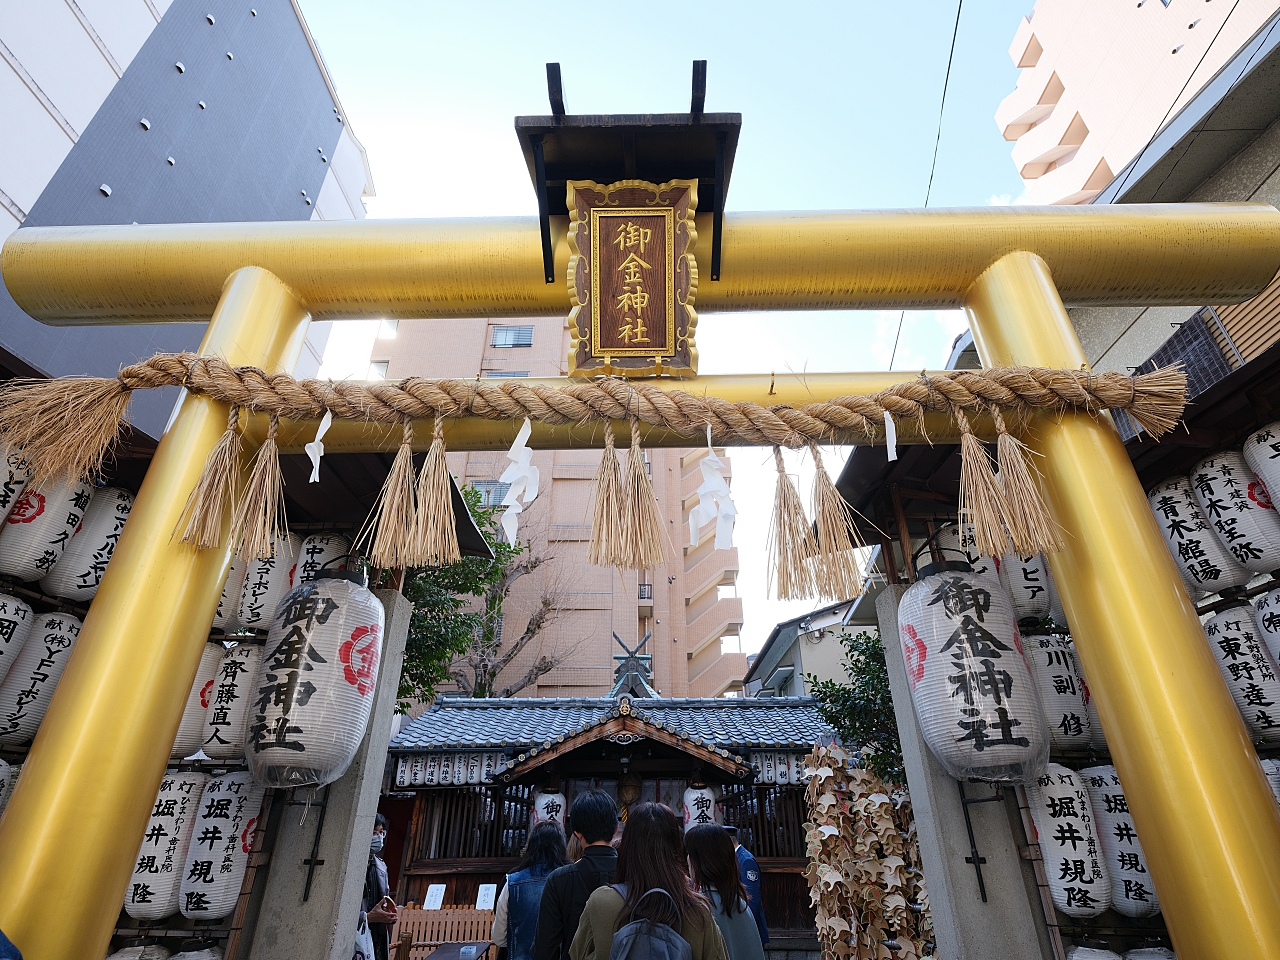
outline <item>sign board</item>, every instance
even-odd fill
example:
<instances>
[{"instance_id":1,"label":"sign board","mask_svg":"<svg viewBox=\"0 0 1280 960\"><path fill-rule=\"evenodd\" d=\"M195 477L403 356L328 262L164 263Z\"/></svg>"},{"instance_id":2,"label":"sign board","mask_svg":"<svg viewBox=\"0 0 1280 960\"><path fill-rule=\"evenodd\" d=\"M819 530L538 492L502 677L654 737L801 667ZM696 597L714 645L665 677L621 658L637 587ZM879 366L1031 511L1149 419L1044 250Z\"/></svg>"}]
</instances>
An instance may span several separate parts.
<instances>
[{"instance_id":1,"label":"sign board","mask_svg":"<svg viewBox=\"0 0 1280 960\"><path fill-rule=\"evenodd\" d=\"M632 377L663 374L679 377L693 377L697 368L695 299L699 274L693 252L697 237L694 218L697 202L697 181L676 179L660 185L632 179L604 186L593 181L568 181L567 192L570 249L569 292L573 308L569 316L570 340L568 363L570 376L618 375Z\"/></svg>"},{"instance_id":2,"label":"sign board","mask_svg":"<svg viewBox=\"0 0 1280 960\"><path fill-rule=\"evenodd\" d=\"M431 884L428 888L423 906L427 910L434 910L441 909L446 888L446 884Z\"/></svg>"},{"instance_id":3,"label":"sign board","mask_svg":"<svg viewBox=\"0 0 1280 960\"><path fill-rule=\"evenodd\" d=\"M497 883L479 884L477 898L475 906L476 910L494 910L497 892Z\"/></svg>"}]
</instances>

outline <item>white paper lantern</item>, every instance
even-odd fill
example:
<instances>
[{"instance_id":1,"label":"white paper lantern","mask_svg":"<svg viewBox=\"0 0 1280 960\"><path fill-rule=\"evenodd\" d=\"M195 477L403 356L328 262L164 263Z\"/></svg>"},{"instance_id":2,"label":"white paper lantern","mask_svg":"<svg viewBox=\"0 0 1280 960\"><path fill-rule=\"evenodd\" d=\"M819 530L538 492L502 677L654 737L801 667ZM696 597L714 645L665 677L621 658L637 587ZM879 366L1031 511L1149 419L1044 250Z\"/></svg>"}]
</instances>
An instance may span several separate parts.
<instances>
[{"instance_id":1,"label":"white paper lantern","mask_svg":"<svg viewBox=\"0 0 1280 960\"><path fill-rule=\"evenodd\" d=\"M39 615L26 642L0 685L0 744L10 748L26 745L32 741L41 722L81 629L81 620L68 614L55 612Z\"/></svg>"},{"instance_id":2,"label":"white paper lantern","mask_svg":"<svg viewBox=\"0 0 1280 960\"><path fill-rule=\"evenodd\" d=\"M246 735L246 757L256 783L275 788L330 784L346 771L363 739L373 704L384 629L384 609L378 598L362 584L322 575L320 579L297 586L283 598L273 619L254 687L254 702Z\"/></svg>"},{"instance_id":3,"label":"white paper lantern","mask_svg":"<svg viewBox=\"0 0 1280 960\"><path fill-rule=\"evenodd\" d=\"M1190 480L1186 477L1173 477L1151 489L1148 494L1148 501L1186 586L1192 597L1245 585L1252 575L1223 545L1210 526L1193 492Z\"/></svg>"},{"instance_id":4,"label":"white paper lantern","mask_svg":"<svg viewBox=\"0 0 1280 960\"><path fill-rule=\"evenodd\" d=\"M0 456L0 520L3 520L21 497L31 476L30 468L19 452L6 449Z\"/></svg>"},{"instance_id":5,"label":"white paper lantern","mask_svg":"<svg viewBox=\"0 0 1280 960\"><path fill-rule=\"evenodd\" d=\"M769 751L763 751L758 754L758 760L760 768L760 779L762 783L773 784L777 782L776 761L776 753Z\"/></svg>"},{"instance_id":6,"label":"white paper lantern","mask_svg":"<svg viewBox=\"0 0 1280 960\"><path fill-rule=\"evenodd\" d=\"M790 754L789 759L788 783L792 785L800 785L805 783L804 771L805 763L805 755L801 754Z\"/></svg>"},{"instance_id":7,"label":"white paper lantern","mask_svg":"<svg viewBox=\"0 0 1280 960\"><path fill-rule=\"evenodd\" d=\"M256 680L263 655L263 646L251 643L238 643L223 652L215 676L215 683L208 696L209 701L203 726L201 749L212 759L229 760L241 758L244 754L245 735L250 710L257 696Z\"/></svg>"},{"instance_id":8,"label":"white paper lantern","mask_svg":"<svg viewBox=\"0 0 1280 960\"><path fill-rule=\"evenodd\" d=\"M1237 561L1255 573L1267 573L1280 567L1280 520L1264 485L1254 474L1241 452L1226 450L1199 461L1189 476L1197 501L1221 543Z\"/></svg>"},{"instance_id":9,"label":"white paper lantern","mask_svg":"<svg viewBox=\"0 0 1280 960\"><path fill-rule=\"evenodd\" d=\"M481 757L478 753L467 754L466 781L467 785L478 785L481 781Z\"/></svg>"},{"instance_id":10,"label":"white paper lantern","mask_svg":"<svg viewBox=\"0 0 1280 960\"><path fill-rule=\"evenodd\" d=\"M1249 436L1244 443L1242 453L1247 464L1257 478L1261 480L1273 499L1280 496L1280 421L1274 421Z\"/></svg>"},{"instance_id":11,"label":"white paper lantern","mask_svg":"<svg viewBox=\"0 0 1280 960\"><path fill-rule=\"evenodd\" d=\"M935 542L946 561L957 561L967 563L977 575L994 577L998 574L992 557L982 555L978 550L972 524L963 524L950 523L939 529L935 537Z\"/></svg>"},{"instance_id":12,"label":"white paper lantern","mask_svg":"<svg viewBox=\"0 0 1280 960\"><path fill-rule=\"evenodd\" d=\"M1265 776L1272 793L1279 804L1280 802L1280 762L1273 759L1261 759L1260 761Z\"/></svg>"},{"instance_id":13,"label":"white paper lantern","mask_svg":"<svg viewBox=\"0 0 1280 960\"><path fill-rule=\"evenodd\" d=\"M1097 710L1096 700L1093 696L1087 680L1087 676L1081 667L1080 678L1083 688L1083 693L1089 715L1090 725L1090 746L1095 754L1109 755L1109 748L1107 744L1101 720ZM1063 638L1069 645L1078 665L1080 665L1080 657L1070 636Z\"/></svg>"},{"instance_id":14,"label":"white paper lantern","mask_svg":"<svg viewBox=\"0 0 1280 960\"><path fill-rule=\"evenodd\" d=\"M1264 643L1274 659L1280 664L1280 587L1257 596L1253 602L1255 624ZM0 666L0 675L4 672Z\"/></svg>"},{"instance_id":15,"label":"white paper lantern","mask_svg":"<svg viewBox=\"0 0 1280 960\"><path fill-rule=\"evenodd\" d=\"M48 484L41 490L27 488L14 504L0 531L0 572L24 581L36 581L47 575L58 562L81 523L93 497L93 488L90 484L59 480Z\"/></svg>"},{"instance_id":16,"label":"white paper lantern","mask_svg":"<svg viewBox=\"0 0 1280 960\"><path fill-rule=\"evenodd\" d=\"M1260 637L1252 616L1252 610L1247 601L1241 600L1218 612L1203 625L1205 633L1220 670L1253 740L1258 743L1280 743L1280 669Z\"/></svg>"},{"instance_id":17,"label":"white paper lantern","mask_svg":"<svg viewBox=\"0 0 1280 960\"><path fill-rule=\"evenodd\" d=\"M234 909L239 895L262 803L263 788L254 784L248 772L241 771L210 779L204 788L192 827L193 831L180 890L180 911L187 918L214 920L228 916Z\"/></svg>"},{"instance_id":18,"label":"white paper lantern","mask_svg":"<svg viewBox=\"0 0 1280 960\"><path fill-rule=\"evenodd\" d=\"M423 784L427 786L434 786L442 784L441 777L441 756L435 753L427 755L424 766L423 777Z\"/></svg>"},{"instance_id":19,"label":"white paper lantern","mask_svg":"<svg viewBox=\"0 0 1280 960\"><path fill-rule=\"evenodd\" d=\"M1000 584L1012 603L1018 621L1031 620L1040 621L1049 615L1048 566L1042 553L1025 558L1010 554L1002 557L998 564Z\"/></svg>"},{"instance_id":20,"label":"white paper lantern","mask_svg":"<svg viewBox=\"0 0 1280 960\"><path fill-rule=\"evenodd\" d=\"M11 765L0 759L0 813L2 813L14 788L22 765Z\"/></svg>"},{"instance_id":21,"label":"white paper lantern","mask_svg":"<svg viewBox=\"0 0 1280 960\"><path fill-rule=\"evenodd\" d=\"M246 574L236 614L237 623L240 627L257 630L268 630L275 615L278 602L296 585L297 559L302 540L297 534L290 534L276 543L276 557L247 561Z\"/></svg>"},{"instance_id":22,"label":"white paper lantern","mask_svg":"<svg viewBox=\"0 0 1280 960\"><path fill-rule=\"evenodd\" d=\"M1071 917L1091 917L1099 915L1112 905L1111 881L1099 841L1088 791L1080 775L1056 763L1050 763L1042 776L1026 788L1053 902L1058 910Z\"/></svg>"},{"instance_id":23,"label":"white paper lantern","mask_svg":"<svg viewBox=\"0 0 1280 960\"><path fill-rule=\"evenodd\" d=\"M684 828L686 832L694 826L711 823L722 823L721 807L716 801L715 791L710 786L689 786L683 792L683 812Z\"/></svg>"},{"instance_id":24,"label":"white paper lantern","mask_svg":"<svg viewBox=\"0 0 1280 960\"><path fill-rule=\"evenodd\" d=\"M1060 596L1050 569L1047 569L1049 604L1049 615L1056 627L1069 632L1070 628Z\"/></svg>"},{"instance_id":25,"label":"white paper lantern","mask_svg":"<svg viewBox=\"0 0 1280 960\"><path fill-rule=\"evenodd\" d=\"M1066 960L1121 960L1120 955L1109 950L1092 948L1077 945L1066 953Z\"/></svg>"},{"instance_id":26,"label":"white paper lantern","mask_svg":"<svg viewBox=\"0 0 1280 960\"><path fill-rule=\"evenodd\" d=\"M181 759L193 755L201 748L205 735L205 723L209 706L212 701L217 685L220 666L224 652L223 645L216 643L205 643L196 675L191 687L171 752L171 758Z\"/></svg>"},{"instance_id":27,"label":"white paper lantern","mask_svg":"<svg viewBox=\"0 0 1280 960\"><path fill-rule=\"evenodd\" d=\"M485 783L491 783L496 770L498 755L491 752L485 752L482 757L481 781Z\"/></svg>"},{"instance_id":28,"label":"white paper lantern","mask_svg":"<svg viewBox=\"0 0 1280 960\"><path fill-rule=\"evenodd\" d=\"M1132 949L1123 954L1123 960L1176 960L1176 955L1172 950L1162 947L1148 947Z\"/></svg>"},{"instance_id":29,"label":"white paper lantern","mask_svg":"<svg viewBox=\"0 0 1280 960\"><path fill-rule=\"evenodd\" d=\"M94 597L133 506L134 496L128 490L112 487L96 489L81 523L52 571L41 580L41 589L47 594L86 603Z\"/></svg>"},{"instance_id":30,"label":"white paper lantern","mask_svg":"<svg viewBox=\"0 0 1280 960\"><path fill-rule=\"evenodd\" d=\"M345 569L350 549L350 540L344 536L325 534L308 536L302 541L298 556L298 567L297 580L299 584L313 581L319 572Z\"/></svg>"},{"instance_id":31,"label":"white paper lantern","mask_svg":"<svg viewBox=\"0 0 1280 960\"><path fill-rule=\"evenodd\" d=\"M425 776L426 768L426 755L419 754L409 758L409 781L411 785L418 786L426 784Z\"/></svg>"},{"instance_id":32,"label":"white paper lantern","mask_svg":"<svg viewBox=\"0 0 1280 960\"><path fill-rule=\"evenodd\" d=\"M440 785L460 785L465 782L465 764L461 765L462 776L459 780L460 762L462 756L454 754L446 754L441 757Z\"/></svg>"},{"instance_id":33,"label":"white paper lantern","mask_svg":"<svg viewBox=\"0 0 1280 960\"><path fill-rule=\"evenodd\" d=\"M1085 753L1090 749L1091 723L1085 692L1087 688L1069 639L1053 635L1033 634L1023 638L1027 658L1047 723L1051 753Z\"/></svg>"},{"instance_id":34,"label":"white paper lantern","mask_svg":"<svg viewBox=\"0 0 1280 960\"><path fill-rule=\"evenodd\" d=\"M223 586L212 624L212 629L230 632L237 626L237 620L239 601L243 591L247 570L247 563L238 557L233 557L229 565L228 574Z\"/></svg>"},{"instance_id":35,"label":"white paper lantern","mask_svg":"<svg viewBox=\"0 0 1280 960\"><path fill-rule=\"evenodd\" d=\"M1146 859L1132 819L1116 768L1110 764L1083 769L1079 773L1088 790L1099 836L1111 883L1113 908L1123 916L1138 918L1150 917L1161 911Z\"/></svg>"},{"instance_id":36,"label":"white paper lantern","mask_svg":"<svg viewBox=\"0 0 1280 960\"><path fill-rule=\"evenodd\" d=\"M397 788L403 788L407 787L411 784L410 775L410 759L404 755L397 758L396 764L394 781Z\"/></svg>"},{"instance_id":37,"label":"white paper lantern","mask_svg":"<svg viewBox=\"0 0 1280 960\"><path fill-rule=\"evenodd\" d=\"M556 791L539 791L534 794L532 809L532 826L542 822L553 821L563 826L566 812L566 799L563 793Z\"/></svg>"},{"instance_id":38,"label":"white paper lantern","mask_svg":"<svg viewBox=\"0 0 1280 960\"><path fill-rule=\"evenodd\" d=\"M204 789L209 779L204 773L165 772L139 851L124 901L125 911L134 919L155 921L177 913L179 908L179 893L188 857L194 822Z\"/></svg>"},{"instance_id":39,"label":"white paper lantern","mask_svg":"<svg viewBox=\"0 0 1280 960\"><path fill-rule=\"evenodd\" d=\"M149 944L145 946L125 947L109 955L105 960L169 960L174 956L167 948L160 944ZM200 957L195 953L185 951L177 956L184 960L221 960L221 956L210 951L198 951L204 953L207 957Z\"/></svg>"},{"instance_id":40,"label":"white paper lantern","mask_svg":"<svg viewBox=\"0 0 1280 960\"><path fill-rule=\"evenodd\" d=\"M1049 742L1043 716L1015 622L1012 605L993 579L976 575L959 564L948 564L946 569L923 578L908 588L898 607L899 633L914 705L922 735L941 764L954 777L1027 783L1040 775L1047 761Z\"/></svg>"},{"instance_id":41,"label":"white paper lantern","mask_svg":"<svg viewBox=\"0 0 1280 960\"><path fill-rule=\"evenodd\" d=\"M26 602L7 594L0 593L0 682L4 679L8 671L20 653L30 635L37 616Z\"/></svg>"}]
</instances>

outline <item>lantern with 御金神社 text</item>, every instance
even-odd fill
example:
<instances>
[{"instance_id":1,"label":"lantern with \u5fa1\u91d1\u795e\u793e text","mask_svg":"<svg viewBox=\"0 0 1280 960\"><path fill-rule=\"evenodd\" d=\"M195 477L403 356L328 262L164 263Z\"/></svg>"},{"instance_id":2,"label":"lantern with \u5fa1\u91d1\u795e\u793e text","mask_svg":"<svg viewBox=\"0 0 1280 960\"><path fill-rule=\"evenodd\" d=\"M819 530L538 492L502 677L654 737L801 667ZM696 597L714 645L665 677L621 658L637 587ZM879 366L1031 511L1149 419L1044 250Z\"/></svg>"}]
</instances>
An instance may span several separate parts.
<instances>
[{"instance_id":1,"label":"lantern with \u5fa1\u91d1\u795e\u793e text","mask_svg":"<svg viewBox=\"0 0 1280 960\"><path fill-rule=\"evenodd\" d=\"M1009 554L999 560L999 578L1001 585L1012 604L1019 624L1030 621L1037 623L1049 615L1050 603L1048 588L1048 566L1042 553L1027 558Z\"/></svg>"},{"instance_id":2,"label":"lantern with \u5fa1\u91d1\u795e\u793e text","mask_svg":"<svg viewBox=\"0 0 1280 960\"><path fill-rule=\"evenodd\" d=\"M1204 623L1204 632L1226 683L1254 742L1268 744L1280 743L1280 677L1276 662L1261 639L1252 615L1253 611L1247 601L1239 599L1219 611Z\"/></svg>"},{"instance_id":3,"label":"lantern with \u5fa1\u91d1\u795e\u793e text","mask_svg":"<svg viewBox=\"0 0 1280 960\"><path fill-rule=\"evenodd\" d=\"M53 570L41 580L41 588L46 594L86 603L94 597L133 506L133 494L121 488L105 487L96 490L79 526Z\"/></svg>"},{"instance_id":4,"label":"lantern with \u5fa1\u91d1\u795e\u793e text","mask_svg":"<svg viewBox=\"0 0 1280 960\"><path fill-rule=\"evenodd\" d=\"M1045 634L1030 634L1023 638L1024 647L1047 723L1051 753L1087 753L1090 747L1091 735L1091 720L1086 699L1086 687L1069 638Z\"/></svg>"},{"instance_id":5,"label":"lantern with \u5fa1\u91d1\u795e\u793e text","mask_svg":"<svg viewBox=\"0 0 1280 960\"><path fill-rule=\"evenodd\" d=\"M28 603L7 594L0 593L0 681L3 681L8 671L25 645L37 617Z\"/></svg>"},{"instance_id":6,"label":"lantern with \u5fa1\u91d1\u795e\u793e text","mask_svg":"<svg viewBox=\"0 0 1280 960\"><path fill-rule=\"evenodd\" d=\"M1045 722L1010 603L994 579L975 575L967 564L949 561L920 568L921 578L904 593L898 609L899 634L916 716L924 739L940 763L953 777L1025 783L1038 777L1048 759L1049 742Z\"/></svg>"},{"instance_id":7,"label":"lantern with \u5fa1\u91d1\u795e\u793e text","mask_svg":"<svg viewBox=\"0 0 1280 960\"><path fill-rule=\"evenodd\" d=\"M1033 822L1044 861L1046 876L1055 907L1069 917L1097 917L1112 905L1111 880L1099 842L1089 794L1081 775L1056 763L1050 763L1042 775L1027 787Z\"/></svg>"},{"instance_id":8,"label":"lantern with \u5fa1\u91d1\u795e\u793e text","mask_svg":"<svg viewBox=\"0 0 1280 960\"><path fill-rule=\"evenodd\" d=\"M1112 887L1112 907L1121 915L1139 918L1153 916L1160 912L1160 904L1149 873L1145 856L1134 826L1116 768L1110 764L1082 769L1078 775L1084 782L1089 794L1095 822Z\"/></svg>"},{"instance_id":9,"label":"lantern with \u5fa1\u91d1\u795e\u793e text","mask_svg":"<svg viewBox=\"0 0 1280 960\"><path fill-rule=\"evenodd\" d=\"M694 783L683 791L683 812L684 828L686 832L694 826L711 823L723 824L722 811L718 803L715 790L709 786Z\"/></svg>"},{"instance_id":10,"label":"lantern with \u5fa1\u91d1\u795e\u793e text","mask_svg":"<svg viewBox=\"0 0 1280 960\"><path fill-rule=\"evenodd\" d=\"M201 748L205 734L205 726L209 705L215 698L219 669L225 651L221 644L211 642L204 645L196 676L192 684L171 752L171 758L181 759L193 755Z\"/></svg>"},{"instance_id":11,"label":"lantern with \u5fa1\u91d1\u795e\u793e text","mask_svg":"<svg viewBox=\"0 0 1280 960\"><path fill-rule=\"evenodd\" d=\"M1148 500L1184 582L1192 597L1245 585L1251 577L1250 571L1227 551L1211 528L1192 490L1191 481L1186 477L1173 477L1151 489L1148 494Z\"/></svg>"},{"instance_id":12,"label":"lantern with \u5fa1\u91d1\u795e\u793e text","mask_svg":"<svg viewBox=\"0 0 1280 960\"><path fill-rule=\"evenodd\" d=\"M212 759L228 760L241 758L244 754L244 737L249 710L256 697L255 679L263 654L263 646L253 643L238 643L224 651L214 674L214 683L206 696L208 703L203 726L201 749Z\"/></svg>"},{"instance_id":13,"label":"lantern with \u5fa1\u91d1\u795e\u793e text","mask_svg":"<svg viewBox=\"0 0 1280 960\"><path fill-rule=\"evenodd\" d=\"M28 486L14 504L0 530L0 572L24 581L39 581L54 569L80 525L93 499L93 487L87 483L62 479L50 483L38 490Z\"/></svg>"},{"instance_id":14,"label":"lantern with \u5fa1\u91d1\u795e\u793e text","mask_svg":"<svg viewBox=\"0 0 1280 960\"><path fill-rule=\"evenodd\" d=\"M269 629L279 601L295 586L298 557L302 539L295 534L289 534L276 542L276 553L274 557L247 561L245 578L236 614L236 621L240 627L258 630Z\"/></svg>"},{"instance_id":15,"label":"lantern with \u5fa1\u91d1\u795e\u793e text","mask_svg":"<svg viewBox=\"0 0 1280 960\"><path fill-rule=\"evenodd\" d=\"M1202 460L1193 468L1189 478L1197 501L1219 541L1235 559L1253 573L1268 573L1280 567L1280 518L1272 504L1265 485L1257 479L1241 452L1226 450Z\"/></svg>"},{"instance_id":16,"label":"lantern with \u5fa1\u91d1\u795e\u793e text","mask_svg":"<svg viewBox=\"0 0 1280 960\"><path fill-rule=\"evenodd\" d=\"M0 685L0 746L12 749L30 743L35 736L81 629L82 623L78 618L65 613L51 612L38 617L26 642Z\"/></svg>"},{"instance_id":17,"label":"lantern with \u5fa1\u91d1\u795e\u793e text","mask_svg":"<svg viewBox=\"0 0 1280 960\"><path fill-rule=\"evenodd\" d=\"M193 834L192 827L208 776L202 773L166 771L139 850L134 871L126 893L124 907L128 916L141 920L158 920L178 913L180 888Z\"/></svg>"},{"instance_id":18,"label":"lantern with \u5fa1\u91d1\u795e\u793e text","mask_svg":"<svg viewBox=\"0 0 1280 960\"><path fill-rule=\"evenodd\" d=\"M252 705L245 735L245 754L256 783L273 788L328 784L345 773L366 731L378 675L384 624L384 606L351 572L321 571L318 579L296 586L279 604L252 687ZM466 783L467 768L464 760L461 782ZM475 757L476 783L480 758Z\"/></svg>"},{"instance_id":19,"label":"lantern with \u5fa1\u91d1\u795e\u793e text","mask_svg":"<svg viewBox=\"0 0 1280 960\"><path fill-rule=\"evenodd\" d=\"M234 909L238 899L262 804L263 788L255 784L247 772L239 771L210 779L204 786L191 828L192 832L181 883L179 908L183 916L196 920L217 920L228 916Z\"/></svg>"},{"instance_id":20,"label":"lantern with \u5fa1\u91d1\u795e\u793e text","mask_svg":"<svg viewBox=\"0 0 1280 960\"><path fill-rule=\"evenodd\" d=\"M554 821L563 826L566 812L566 799L564 794L557 789L539 789L534 795L531 813L531 827L541 822Z\"/></svg>"}]
</instances>

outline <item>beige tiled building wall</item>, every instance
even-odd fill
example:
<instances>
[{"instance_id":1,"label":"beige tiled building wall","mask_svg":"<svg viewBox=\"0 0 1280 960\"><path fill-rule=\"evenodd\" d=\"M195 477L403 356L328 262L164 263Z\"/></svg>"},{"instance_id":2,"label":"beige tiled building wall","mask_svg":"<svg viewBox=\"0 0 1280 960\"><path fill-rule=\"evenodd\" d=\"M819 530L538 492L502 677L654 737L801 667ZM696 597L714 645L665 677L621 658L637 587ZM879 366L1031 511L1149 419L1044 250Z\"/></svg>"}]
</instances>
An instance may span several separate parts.
<instances>
[{"instance_id":1,"label":"beige tiled building wall","mask_svg":"<svg viewBox=\"0 0 1280 960\"><path fill-rule=\"evenodd\" d=\"M1034 204L1077 204L1090 202L1145 145L1152 136L1214 76L1280 7L1274 0L1037 0L1031 14L1021 20L1008 53L1021 70L1015 90L1002 101L994 118L1005 139L1013 142L1012 157L1024 182L1026 199Z\"/></svg>"},{"instance_id":2,"label":"beige tiled building wall","mask_svg":"<svg viewBox=\"0 0 1280 960\"><path fill-rule=\"evenodd\" d=\"M559 597L560 617L503 672L498 687L524 675L542 654L560 662L519 696L602 696L614 686L614 656L624 653L612 637L615 632L631 648L651 630L653 634L643 652L653 656L654 684L662 695L672 697L713 697L740 692L747 664L740 647L742 604L736 595L737 549L714 550L714 524L703 529L699 548L689 549L688 517L702 476L697 464L705 450L661 449L646 450L654 491L672 540L667 566L639 573L592 566L587 558L599 449L536 452L533 462L541 472L540 496L520 517L520 538L532 538L534 551L552 558L542 568L518 581L504 607L504 643L518 638L544 590ZM370 357L375 371L390 379L412 376L436 377L563 376L567 368L568 332L563 317L519 320L406 320L385 325ZM449 454L451 469L458 481L481 485L497 481L509 463L503 451ZM529 345L494 346L505 341ZM628 451L620 450L624 468Z\"/></svg>"}]
</instances>

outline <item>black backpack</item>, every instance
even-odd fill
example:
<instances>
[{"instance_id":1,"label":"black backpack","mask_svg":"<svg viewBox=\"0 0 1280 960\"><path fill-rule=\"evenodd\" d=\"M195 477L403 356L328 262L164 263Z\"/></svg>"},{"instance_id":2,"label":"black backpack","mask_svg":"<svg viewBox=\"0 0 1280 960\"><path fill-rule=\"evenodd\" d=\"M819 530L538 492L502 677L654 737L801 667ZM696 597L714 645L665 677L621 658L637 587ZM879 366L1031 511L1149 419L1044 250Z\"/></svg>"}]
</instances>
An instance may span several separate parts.
<instances>
[{"instance_id":1,"label":"black backpack","mask_svg":"<svg viewBox=\"0 0 1280 960\"><path fill-rule=\"evenodd\" d=\"M646 919L635 920L633 907L630 922L615 932L608 960L692 960L692 947L675 929L666 924ZM645 897L657 893L667 897L679 912L678 904L669 892L661 888L652 888L644 893L637 902L637 906ZM613 889L625 898L625 888L613 884Z\"/></svg>"}]
</instances>

